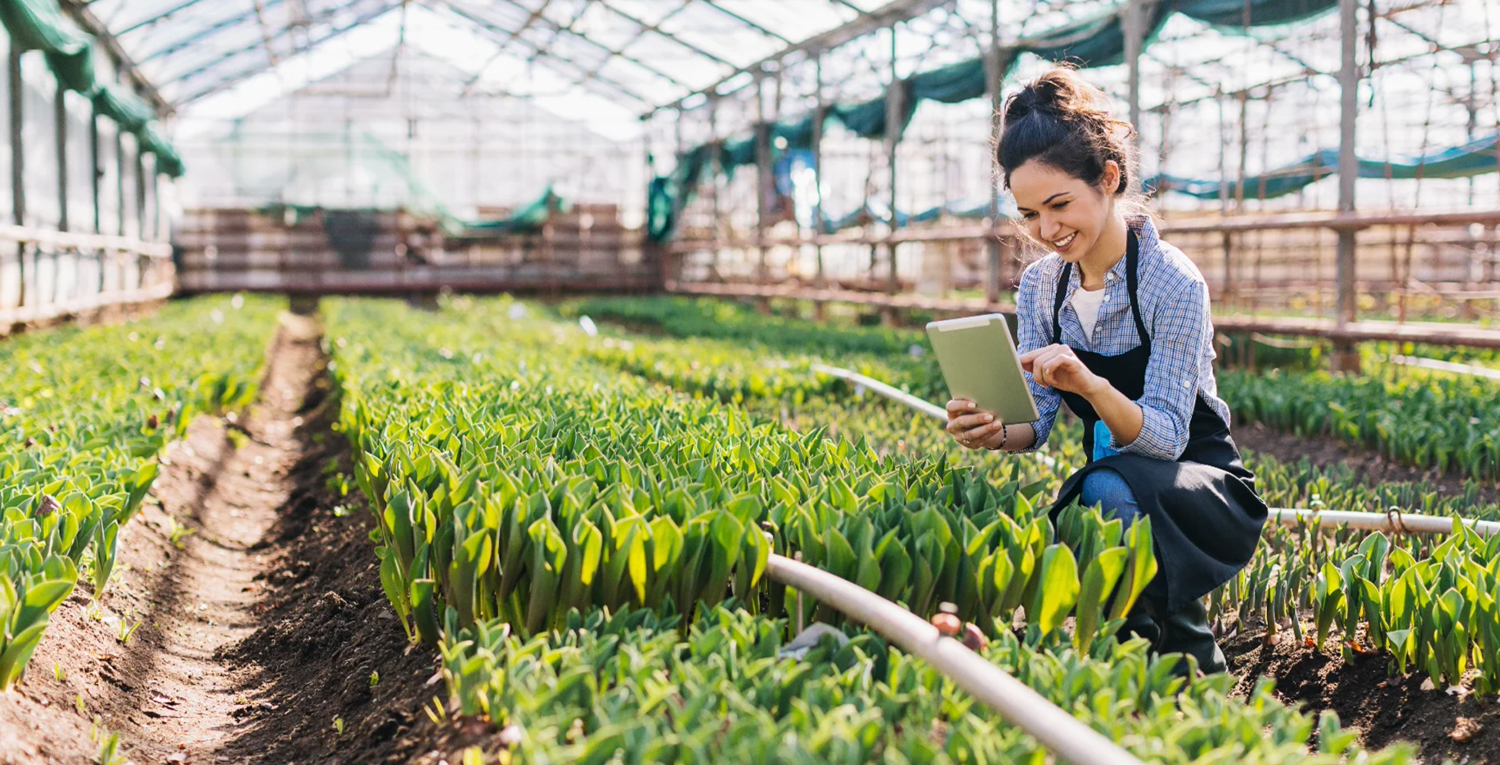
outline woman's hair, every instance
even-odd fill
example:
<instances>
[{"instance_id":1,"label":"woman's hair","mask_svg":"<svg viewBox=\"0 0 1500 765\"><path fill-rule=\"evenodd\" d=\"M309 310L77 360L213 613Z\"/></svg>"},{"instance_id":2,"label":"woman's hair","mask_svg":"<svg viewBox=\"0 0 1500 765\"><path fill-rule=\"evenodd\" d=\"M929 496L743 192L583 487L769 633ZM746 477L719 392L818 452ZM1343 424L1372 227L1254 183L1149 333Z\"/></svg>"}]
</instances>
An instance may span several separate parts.
<instances>
[{"instance_id":1,"label":"woman's hair","mask_svg":"<svg viewBox=\"0 0 1500 765\"><path fill-rule=\"evenodd\" d=\"M1120 167L1121 179L1114 195L1135 201L1136 194L1127 195L1137 180L1136 154L1134 143L1135 130L1129 123L1112 117L1104 92L1085 82L1071 67L1059 66L1034 80L1007 98L1003 110L1003 129L997 149L997 158L1007 189L1014 170L1032 160L1040 161L1094 186L1101 185L1108 160L1113 160Z\"/></svg>"}]
</instances>

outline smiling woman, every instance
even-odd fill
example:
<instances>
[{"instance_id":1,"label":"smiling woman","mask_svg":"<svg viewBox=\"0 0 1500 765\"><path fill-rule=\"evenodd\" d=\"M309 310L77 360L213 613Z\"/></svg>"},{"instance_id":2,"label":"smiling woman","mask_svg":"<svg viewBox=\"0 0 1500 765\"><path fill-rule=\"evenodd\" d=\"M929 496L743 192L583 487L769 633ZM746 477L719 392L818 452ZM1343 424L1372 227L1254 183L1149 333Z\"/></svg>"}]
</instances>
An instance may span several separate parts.
<instances>
[{"instance_id":1,"label":"smiling woman","mask_svg":"<svg viewBox=\"0 0 1500 765\"><path fill-rule=\"evenodd\" d=\"M1018 298L1021 358L1041 417L1033 424L1006 425L967 401L950 401L948 430L966 447L1015 452L1033 451L1046 441L1061 402L1083 420L1087 464L1061 486L1054 514L1076 500L1098 505L1127 524L1143 515L1167 531L1154 537L1161 570L1124 628L1151 641L1157 651L1193 654L1204 671L1223 671L1226 662L1208 627L1202 597L1243 568L1254 551L1267 512L1229 434L1229 410L1217 393L1207 288L1200 273L1180 251L1160 240L1150 218L1130 195L1135 172L1132 126L1112 118L1100 94L1069 69L1059 67L1023 88L1007 101L998 158L1031 240L1052 251L1024 271Z\"/></svg>"}]
</instances>

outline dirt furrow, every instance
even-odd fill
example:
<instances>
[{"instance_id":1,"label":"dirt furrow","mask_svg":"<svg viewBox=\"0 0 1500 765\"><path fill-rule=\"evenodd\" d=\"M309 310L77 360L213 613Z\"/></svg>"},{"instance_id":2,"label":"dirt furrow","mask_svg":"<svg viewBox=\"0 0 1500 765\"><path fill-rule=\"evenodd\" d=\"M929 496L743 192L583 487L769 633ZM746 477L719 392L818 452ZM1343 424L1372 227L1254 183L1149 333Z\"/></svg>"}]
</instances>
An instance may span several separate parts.
<instances>
[{"instance_id":1,"label":"dirt furrow","mask_svg":"<svg viewBox=\"0 0 1500 765\"><path fill-rule=\"evenodd\" d=\"M432 698L433 655L410 648L381 594L370 541L368 510L326 487L326 468L348 451L330 427L337 414L314 319L288 315L268 350L267 367L258 402L244 419L200 417L162 456L162 471L141 514L122 531L118 569L97 604L84 584L59 608L21 686L0 698L0 764L97 763L101 744L112 732L122 738L121 763L277 763L424 759L420 741L433 735L401 736L420 719L420 700Z\"/></svg>"}]
</instances>

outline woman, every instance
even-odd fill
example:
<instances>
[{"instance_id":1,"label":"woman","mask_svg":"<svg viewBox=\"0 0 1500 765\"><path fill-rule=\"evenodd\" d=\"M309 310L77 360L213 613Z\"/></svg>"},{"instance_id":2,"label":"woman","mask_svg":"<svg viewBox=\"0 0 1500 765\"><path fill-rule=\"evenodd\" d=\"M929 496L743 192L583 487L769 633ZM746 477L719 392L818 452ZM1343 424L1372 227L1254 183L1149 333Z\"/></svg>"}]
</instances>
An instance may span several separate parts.
<instances>
[{"instance_id":1,"label":"woman","mask_svg":"<svg viewBox=\"0 0 1500 765\"><path fill-rule=\"evenodd\" d=\"M1251 559L1267 512L1229 434L1229 408L1217 395L1211 363L1215 357L1207 287L1196 267L1179 250L1160 240L1145 206L1127 193L1135 174L1131 125L1111 118L1100 93L1070 69L1055 69L1007 100L997 158L1030 237L1051 252L1023 271L1018 298L1020 356L1041 418L1034 423L1007 425L962 399L948 402L948 431L966 448L1027 453L1045 444L1061 402L1083 421L1087 464L1063 483L1053 513L1077 500L1129 523L1142 514L1150 518L1159 570L1124 629L1152 641L1154 651L1191 654L1205 673L1225 670L1224 658L1209 628L1203 596L1235 575Z\"/></svg>"}]
</instances>

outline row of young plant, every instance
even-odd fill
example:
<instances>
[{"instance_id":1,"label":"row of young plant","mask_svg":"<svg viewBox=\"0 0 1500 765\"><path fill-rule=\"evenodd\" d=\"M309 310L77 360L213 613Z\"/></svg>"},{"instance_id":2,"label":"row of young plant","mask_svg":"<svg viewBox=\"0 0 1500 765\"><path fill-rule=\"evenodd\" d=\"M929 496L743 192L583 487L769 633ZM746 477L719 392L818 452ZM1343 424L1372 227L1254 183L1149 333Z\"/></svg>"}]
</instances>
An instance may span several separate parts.
<instances>
[{"instance_id":1,"label":"row of young plant","mask_svg":"<svg viewBox=\"0 0 1500 765\"><path fill-rule=\"evenodd\" d=\"M1299 435L1327 435L1378 451L1394 461L1457 471L1471 478L1489 482L1500 477L1500 387L1483 378L1406 374L1391 380L1376 376L1356 377L1317 372L1294 374L1273 370L1260 374L1232 371L1219 374L1220 394L1229 402L1241 422L1258 422Z\"/></svg>"},{"instance_id":2,"label":"row of young plant","mask_svg":"<svg viewBox=\"0 0 1500 765\"><path fill-rule=\"evenodd\" d=\"M594 359L693 395L705 395L740 404L760 420L776 422L801 432L820 428L826 435L864 442L879 454L944 455L950 462L983 469L992 481L1019 480L1028 485L1040 481L1045 492L1053 490L1084 461L1079 427L1064 415L1058 418L1044 451L1051 462L1029 457L1010 458L958 448L930 417L813 370L814 357L765 351L749 352L730 341L661 338L622 335L601 337L586 348ZM1408 512L1484 519L1500 518L1500 505L1483 502L1480 484L1469 480L1458 494L1426 482L1389 483L1369 482L1344 465L1314 466L1305 458L1291 464L1271 455L1250 452L1245 460L1257 477L1257 488L1270 505L1280 507L1324 506L1340 510L1384 512L1393 507ZM877 357L825 355L819 360L837 366L858 366L878 380L890 372Z\"/></svg>"},{"instance_id":3,"label":"row of young plant","mask_svg":"<svg viewBox=\"0 0 1500 765\"><path fill-rule=\"evenodd\" d=\"M1500 666L1492 645L1500 625L1488 579L1476 573L1494 568L1500 541L1479 544L1472 532L1448 539L1429 537L1397 538L1395 547L1382 535L1343 534L1337 539L1324 539L1319 528L1286 528L1272 523L1260 552L1240 576L1213 595L1213 612L1223 628L1261 623L1272 641L1280 629L1323 648L1330 630L1342 632L1345 653L1387 651L1393 672L1426 671L1437 681L1456 684L1467 666L1477 670L1476 690L1487 693L1500 689ZM1002 459L957 448L931 420L884 400L853 400L847 389L833 389L824 397L793 400L765 398L745 400L745 406L763 418L827 432L841 422L846 434L882 450L934 454L952 453L960 461L988 461L991 476L1033 461L1025 458ZM1444 496L1427 486L1410 484L1372 484L1358 480L1347 468L1318 469L1305 462L1289 466L1263 454L1247 459L1268 502L1274 506L1308 506L1381 512L1390 506L1432 514L1495 517L1500 509L1477 502L1478 487L1470 483L1461 496ZM694 379L662 372L681 368L680 362L706 350L715 356L732 357L730 350L712 342L636 338L631 351L640 362L620 365L629 370L649 369L653 378L694 391ZM1076 456L1077 428L1062 423L1052 438L1059 454ZM1051 490L1071 466L1062 463L1041 474ZM619 356L606 351L595 356L619 364ZM740 359L738 368L754 368L756 362ZM1452 628L1456 618L1465 619L1464 628ZM773 357L760 362L775 367L779 362ZM717 372L733 377L734 367ZM1310 623L1304 637L1303 617ZM607 341L617 348L623 340Z\"/></svg>"},{"instance_id":4,"label":"row of young plant","mask_svg":"<svg viewBox=\"0 0 1500 765\"><path fill-rule=\"evenodd\" d=\"M874 634L858 630L844 645L829 636L798 659L784 656L786 623L721 606L700 611L685 633L679 617L644 610L573 612L562 629L525 640L495 623L482 623L444 644L444 674L461 713L485 717L502 730L498 739L515 749L512 762L545 763L667 762L684 763L765 762L844 763L1044 763L1053 761L1030 737L1005 722L922 662L888 647ZM1405 744L1376 752L1362 751L1355 732L1340 730L1336 715L1325 712L1317 722L1317 745L1309 746L1315 720L1276 702L1266 680L1242 698L1231 693L1234 677L1224 674L1187 680L1147 653L1144 641L1130 641L1086 657L1068 649L1040 651L1007 634L985 647L981 655L1086 723L1151 763L1270 763L1394 765L1416 761Z\"/></svg>"},{"instance_id":5,"label":"row of young plant","mask_svg":"<svg viewBox=\"0 0 1500 765\"><path fill-rule=\"evenodd\" d=\"M17 683L45 631L51 613L71 594L81 574L91 582L95 599L102 595L116 564L119 532L138 511L158 471L157 454L167 443L181 436L197 413L216 414L246 406L255 396L266 344L278 309L272 301L238 298L205 299L171 304L146 321L84 329L64 328L12 337L0 344L0 368L7 371L0 383L0 692Z\"/></svg>"},{"instance_id":6,"label":"row of young plant","mask_svg":"<svg viewBox=\"0 0 1500 765\"><path fill-rule=\"evenodd\" d=\"M421 385L376 385L385 395L372 397L360 378L389 371L356 365L344 355L382 346L348 332L337 370L347 392L341 423L359 452L354 474L382 520L383 574L420 637L434 641L429 604L453 604L463 628L480 619L502 617L527 636L556 626L571 607L630 605L691 611L697 602L712 607L732 593L748 608L781 611L786 592L778 585L757 588L768 554L795 555L929 616L941 601L957 603L961 616L993 631L1008 629L1010 614L1026 604L1041 638L1048 637L1077 606L1079 618L1102 624L1125 613L1154 571L1148 523L1125 530L1093 513L1072 513L1056 532L1019 483L994 486L966 468L926 459L883 459L862 444L824 439L820 433L794 434L707 399L685 399L562 350L549 335L521 329L508 338L520 358L487 356L437 367L387 351L383 360L401 369L421 369Z\"/></svg>"},{"instance_id":7,"label":"row of young plant","mask_svg":"<svg viewBox=\"0 0 1500 765\"><path fill-rule=\"evenodd\" d=\"M1500 476L1500 388L1488 380L1406 371L1394 376L1350 376L1288 370L1261 372L1219 369L1220 393L1230 404L1239 422L1260 422L1296 434L1325 435L1378 449L1395 461L1456 471L1474 479L1492 480ZM727 301L675 297L584 301L564 306L564 316L595 310L599 317L624 321L634 328L651 327L675 337L699 337L733 341L742 347L821 356L859 354L859 363L883 369L880 377L917 395L940 402L947 395L922 331L909 329L850 327L828 327L804 319L762 316L747 306ZM866 340L872 332L888 339L878 343Z\"/></svg>"},{"instance_id":8,"label":"row of young plant","mask_svg":"<svg viewBox=\"0 0 1500 765\"><path fill-rule=\"evenodd\" d=\"M1279 529L1269 532L1265 548L1248 569L1215 595L1213 615L1223 623L1262 622L1268 642L1284 631L1320 650L1328 650L1329 635L1337 635L1337 647L1347 660L1358 654L1382 652L1388 656L1392 674L1423 671L1435 682L1451 688L1472 681L1474 691L1488 695L1500 690L1500 609L1496 608L1497 563L1500 559L1500 537L1484 538L1461 526L1453 535L1407 546L1378 532L1353 540L1316 545L1294 530Z\"/></svg>"},{"instance_id":9,"label":"row of young plant","mask_svg":"<svg viewBox=\"0 0 1500 765\"><path fill-rule=\"evenodd\" d=\"M489 718L521 761L1044 762L1047 754L915 661L848 626L849 645L825 642L805 661L782 656L789 621L837 617L761 576L767 553L794 554L929 614L937 600L952 600L971 621L993 616L986 656L1135 753L1153 762L1410 762L1408 751L1361 752L1331 717L1324 718L1319 757L1307 758L1314 721L1277 703L1264 685L1242 700L1229 696L1229 677L1179 679L1175 660L1149 659L1141 642L1116 643L1113 621L1152 572L1148 523L1127 534L1094 513L1071 512L1054 544L1052 525L1014 484L997 487L941 460L881 457L863 445L790 431L707 397L689 398L594 362L575 327L514 319L504 301L478 301L432 316L391 303L325 301L334 371L343 397L341 427L355 448L356 476L376 515L383 586L413 638L433 642L442 650L452 709ZM1024 641L1008 629L1019 604L1031 615ZM1100 628L1062 628L1067 615Z\"/></svg>"}]
</instances>

